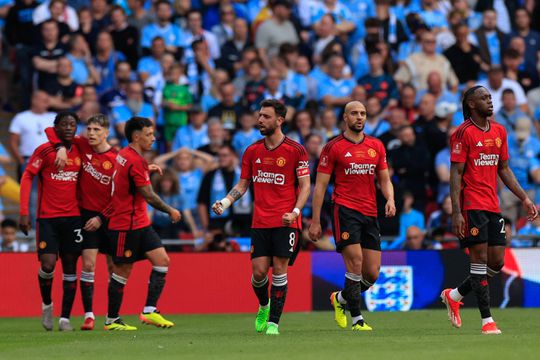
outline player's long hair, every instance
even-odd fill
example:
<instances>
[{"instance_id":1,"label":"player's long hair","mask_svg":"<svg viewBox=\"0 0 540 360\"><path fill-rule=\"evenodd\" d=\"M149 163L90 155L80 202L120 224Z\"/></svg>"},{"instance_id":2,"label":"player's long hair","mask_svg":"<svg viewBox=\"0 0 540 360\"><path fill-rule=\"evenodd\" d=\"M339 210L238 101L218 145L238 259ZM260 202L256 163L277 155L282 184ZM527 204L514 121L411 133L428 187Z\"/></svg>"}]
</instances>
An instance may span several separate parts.
<instances>
[{"instance_id":1,"label":"player's long hair","mask_svg":"<svg viewBox=\"0 0 540 360\"><path fill-rule=\"evenodd\" d=\"M471 110L468 104L469 97L473 95L477 89L484 87L482 86L477 85L470 88L464 93L462 101L462 110L464 119L466 120L470 118L472 114L471 115Z\"/></svg>"}]
</instances>

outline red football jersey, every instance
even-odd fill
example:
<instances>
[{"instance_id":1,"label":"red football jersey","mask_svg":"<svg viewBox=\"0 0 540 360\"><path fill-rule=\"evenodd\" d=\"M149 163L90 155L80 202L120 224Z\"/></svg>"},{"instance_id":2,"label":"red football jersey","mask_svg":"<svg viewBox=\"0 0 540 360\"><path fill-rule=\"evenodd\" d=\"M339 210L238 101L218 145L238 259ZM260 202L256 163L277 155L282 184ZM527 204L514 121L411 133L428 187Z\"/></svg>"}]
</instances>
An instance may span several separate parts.
<instances>
[{"instance_id":1,"label":"red football jersey","mask_svg":"<svg viewBox=\"0 0 540 360\"><path fill-rule=\"evenodd\" d=\"M30 186L21 186L21 194L20 215L28 215L28 203L30 195L31 185L31 177L38 175L38 200L37 219L64 217L75 216L80 216L77 197L77 189L78 177L81 166L81 159L79 151L76 146L72 146L67 153L68 157L67 162L63 170L59 171L54 163L56 156L55 148L49 143L44 143L36 149L30 159L23 176L23 181L30 181Z\"/></svg>"},{"instance_id":2,"label":"red football jersey","mask_svg":"<svg viewBox=\"0 0 540 360\"><path fill-rule=\"evenodd\" d=\"M282 220L282 214L292 212L296 204L298 188L297 179L302 177L309 176L308 156L304 147L289 138L285 137L282 143L272 150L267 149L263 138L248 147L243 156L241 178L248 179L253 183L254 195L254 208L252 228L270 228L283 227ZM301 219L290 227L300 228Z\"/></svg>"},{"instance_id":3,"label":"red football jersey","mask_svg":"<svg viewBox=\"0 0 540 360\"><path fill-rule=\"evenodd\" d=\"M79 176L79 188L78 193L79 205L82 209L103 213L107 207L111 205L111 198L112 176L115 170L116 156L118 152L112 147L107 151L100 153L95 152L88 142L88 138L76 136L73 142L79 149L81 154L82 164L81 172ZM49 140L54 144L59 144L60 142L53 128L47 128L46 133Z\"/></svg>"},{"instance_id":4,"label":"red football jersey","mask_svg":"<svg viewBox=\"0 0 540 360\"><path fill-rule=\"evenodd\" d=\"M380 140L366 135L361 143L354 143L341 134L326 144L321 154L317 172L323 173L335 176L332 198L335 203L357 211L366 216L377 217L377 210L375 180L376 172L387 168L386 153L384 146Z\"/></svg>"},{"instance_id":5,"label":"red football jersey","mask_svg":"<svg viewBox=\"0 0 540 360\"><path fill-rule=\"evenodd\" d=\"M507 144L507 135L504 127L497 123L493 122L488 123L489 128L486 132L478 127L469 119L459 126L451 139L451 162L465 163L465 167L462 180L461 206L463 210L481 210L499 213L499 202L497 194L497 185L498 163L509 159Z\"/></svg>"},{"instance_id":6,"label":"red football jersey","mask_svg":"<svg viewBox=\"0 0 540 360\"><path fill-rule=\"evenodd\" d=\"M131 147L127 146L119 152L116 158L116 169L113 176L112 195L112 213L109 223L109 229L114 230L133 230L148 227L151 223L147 211L147 204L142 195L138 192L137 188L151 184L147 162L138 152Z\"/></svg>"}]
</instances>

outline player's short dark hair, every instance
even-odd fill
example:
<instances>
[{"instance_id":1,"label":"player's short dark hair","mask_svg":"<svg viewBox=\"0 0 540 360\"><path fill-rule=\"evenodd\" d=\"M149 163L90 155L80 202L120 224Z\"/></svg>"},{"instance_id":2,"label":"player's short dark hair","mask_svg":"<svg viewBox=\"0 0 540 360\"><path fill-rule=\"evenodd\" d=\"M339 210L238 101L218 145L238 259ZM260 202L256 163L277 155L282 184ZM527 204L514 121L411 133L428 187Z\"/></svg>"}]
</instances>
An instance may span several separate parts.
<instances>
[{"instance_id":1,"label":"player's short dark hair","mask_svg":"<svg viewBox=\"0 0 540 360\"><path fill-rule=\"evenodd\" d=\"M91 116L87 119L87 124L92 124L90 123L96 124L104 128L108 129L110 125L109 119L103 114L99 113Z\"/></svg>"},{"instance_id":2,"label":"player's short dark hair","mask_svg":"<svg viewBox=\"0 0 540 360\"><path fill-rule=\"evenodd\" d=\"M70 117L74 118L78 124L80 121L79 117L75 112L67 111L63 111L61 112L60 112L55 116L54 123L55 126L59 124L63 119Z\"/></svg>"},{"instance_id":3,"label":"player's short dark hair","mask_svg":"<svg viewBox=\"0 0 540 360\"><path fill-rule=\"evenodd\" d=\"M9 218L5 218L1 223L0 226L2 229L7 228L17 228L17 222L14 220Z\"/></svg>"},{"instance_id":4,"label":"player's short dark hair","mask_svg":"<svg viewBox=\"0 0 540 360\"><path fill-rule=\"evenodd\" d=\"M464 93L462 101L462 109L463 115L465 120L471 117L471 110L468 104L469 97L473 96L476 91L480 88L484 88L481 86L477 85L470 88Z\"/></svg>"},{"instance_id":5,"label":"player's short dark hair","mask_svg":"<svg viewBox=\"0 0 540 360\"><path fill-rule=\"evenodd\" d=\"M150 119L136 116L131 118L126 122L125 129L125 135L128 141L128 142L132 142L132 137L133 133L137 131L141 131L146 127L151 127L154 125L152 121Z\"/></svg>"},{"instance_id":6,"label":"player's short dark hair","mask_svg":"<svg viewBox=\"0 0 540 360\"><path fill-rule=\"evenodd\" d=\"M277 116L285 118L285 117L287 113L287 109L285 105L281 102L275 99L266 99L261 102L261 108L266 107L272 107L274 110Z\"/></svg>"}]
</instances>

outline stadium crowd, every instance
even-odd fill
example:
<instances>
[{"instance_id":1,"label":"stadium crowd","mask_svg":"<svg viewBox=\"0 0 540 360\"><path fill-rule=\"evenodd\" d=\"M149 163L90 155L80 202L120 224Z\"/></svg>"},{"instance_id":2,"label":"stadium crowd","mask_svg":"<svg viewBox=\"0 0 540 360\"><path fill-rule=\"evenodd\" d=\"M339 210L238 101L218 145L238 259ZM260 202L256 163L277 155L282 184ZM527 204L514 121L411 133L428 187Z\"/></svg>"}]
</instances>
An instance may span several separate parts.
<instances>
[{"instance_id":1,"label":"stadium crowd","mask_svg":"<svg viewBox=\"0 0 540 360\"><path fill-rule=\"evenodd\" d=\"M454 129L464 120L461 111L461 93L477 83L486 87L493 96L495 118L508 132L510 165L522 187L540 204L540 1L534 0L195 0L0 0L0 26L2 30L2 55L0 63L0 100L4 110L15 114L9 128L9 149L21 173L35 148L47 140L45 129L51 127L56 111L75 110L81 119L79 134L84 132L86 119L96 113L106 114L111 121L110 143L121 148L127 144L124 134L125 123L133 116L149 117L156 125L158 140L146 159L166 169L163 175L152 178L155 190L166 202L182 211L184 221L172 225L165 214L152 210L152 223L162 238L197 239L195 250L238 251L238 243L228 239L248 237L252 205L249 195L243 197L225 217L215 217L210 205L227 194L239 177L239 161L247 146L262 137L256 127L257 110L264 99L280 99L288 108L284 131L287 136L305 146L309 154L312 188L322 146L341 131L343 105L355 99L365 104L368 112L365 133L380 139L386 147L399 216L380 219L382 237L394 237L382 247L392 249L457 248L451 233L449 186L450 151L447 144ZM501 210L507 221L510 246L534 246L535 240L511 239L511 234L540 236L540 219L527 225L519 200L507 190L500 191ZM15 242L13 221L6 219L2 224L1 250L25 251L26 245ZM329 235L331 186L323 208L322 223ZM0 185L7 180L2 165L10 162L9 154L0 144ZM333 249L331 237L316 244L304 240L305 249ZM303 211L304 229L311 222L310 199ZM385 203L381 197L379 213Z\"/></svg>"}]
</instances>

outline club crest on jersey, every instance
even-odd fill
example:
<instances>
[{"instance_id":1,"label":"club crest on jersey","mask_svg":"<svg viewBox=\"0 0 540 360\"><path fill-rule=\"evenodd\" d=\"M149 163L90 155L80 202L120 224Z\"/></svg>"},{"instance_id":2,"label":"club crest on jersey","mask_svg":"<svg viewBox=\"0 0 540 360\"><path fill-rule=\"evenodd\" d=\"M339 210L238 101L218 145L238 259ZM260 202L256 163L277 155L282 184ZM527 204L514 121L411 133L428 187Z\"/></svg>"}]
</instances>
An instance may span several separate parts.
<instances>
[{"instance_id":1,"label":"club crest on jersey","mask_svg":"<svg viewBox=\"0 0 540 360\"><path fill-rule=\"evenodd\" d=\"M286 162L286 159L283 157L279 157L276 161L276 165L280 167L281 167L285 166Z\"/></svg>"},{"instance_id":2,"label":"club crest on jersey","mask_svg":"<svg viewBox=\"0 0 540 360\"><path fill-rule=\"evenodd\" d=\"M81 165L81 161L80 157L76 157L74 161L76 166L80 166Z\"/></svg>"},{"instance_id":3,"label":"club crest on jersey","mask_svg":"<svg viewBox=\"0 0 540 360\"><path fill-rule=\"evenodd\" d=\"M477 236L479 233L479 229L475 227L474 227L470 229L470 234L473 236Z\"/></svg>"},{"instance_id":4,"label":"club crest on jersey","mask_svg":"<svg viewBox=\"0 0 540 360\"><path fill-rule=\"evenodd\" d=\"M377 152L373 149L371 147L368 151L368 155L373 158L375 158L377 156Z\"/></svg>"},{"instance_id":5,"label":"club crest on jersey","mask_svg":"<svg viewBox=\"0 0 540 360\"><path fill-rule=\"evenodd\" d=\"M112 168L113 166L111 162L110 161L106 161L102 163L102 167L106 170L108 170Z\"/></svg>"},{"instance_id":6,"label":"club crest on jersey","mask_svg":"<svg viewBox=\"0 0 540 360\"><path fill-rule=\"evenodd\" d=\"M502 141L498 136L495 140L495 143L498 149L499 148L502 146Z\"/></svg>"},{"instance_id":7,"label":"club crest on jersey","mask_svg":"<svg viewBox=\"0 0 540 360\"><path fill-rule=\"evenodd\" d=\"M38 168L39 168L42 163L42 159L36 159L32 164L33 167Z\"/></svg>"},{"instance_id":8,"label":"club crest on jersey","mask_svg":"<svg viewBox=\"0 0 540 360\"><path fill-rule=\"evenodd\" d=\"M462 149L462 144L463 143L459 142L455 144L452 150L453 153L456 154L460 154Z\"/></svg>"},{"instance_id":9,"label":"club crest on jersey","mask_svg":"<svg viewBox=\"0 0 540 360\"><path fill-rule=\"evenodd\" d=\"M320 164L322 166L328 166L328 156L324 155L322 157L321 155Z\"/></svg>"}]
</instances>

